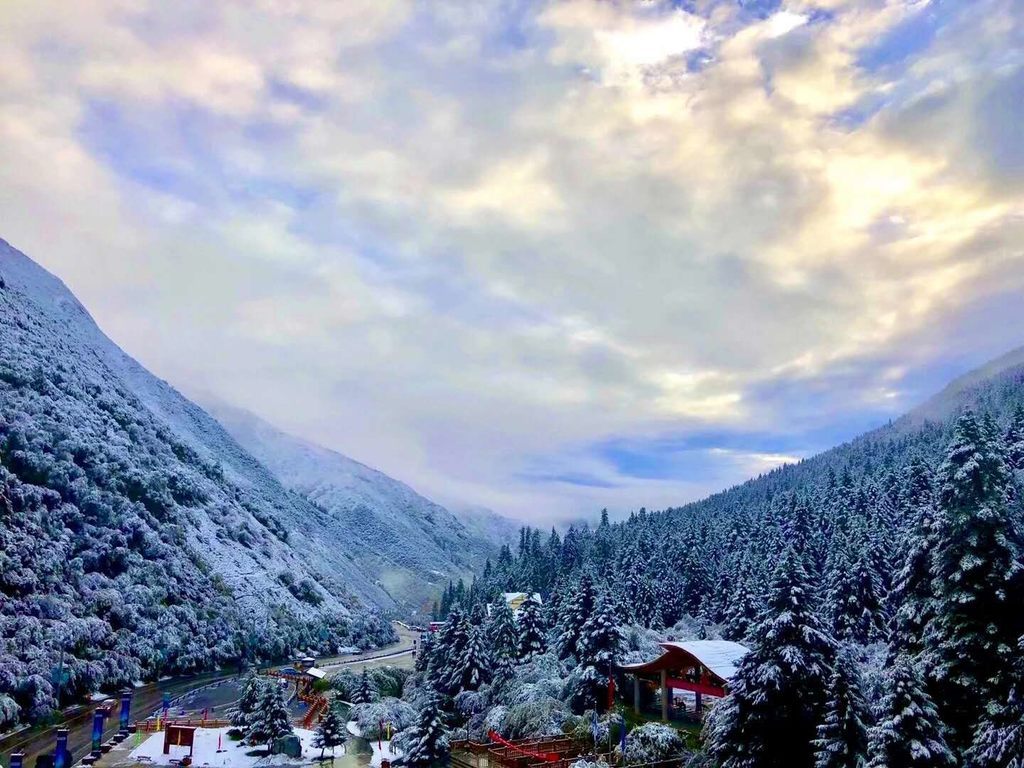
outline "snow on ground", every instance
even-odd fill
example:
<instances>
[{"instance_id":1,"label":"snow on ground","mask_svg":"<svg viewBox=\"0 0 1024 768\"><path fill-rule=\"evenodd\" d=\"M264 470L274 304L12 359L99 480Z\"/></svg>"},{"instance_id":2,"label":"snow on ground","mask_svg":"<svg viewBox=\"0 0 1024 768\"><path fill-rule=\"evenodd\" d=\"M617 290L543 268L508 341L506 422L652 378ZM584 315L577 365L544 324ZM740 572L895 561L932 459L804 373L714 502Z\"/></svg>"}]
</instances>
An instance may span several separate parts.
<instances>
[{"instance_id":1,"label":"snow on ground","mask_svg":"<svg viewBox=\"0 0 1024 768\"><path fill-rule=\"evenodd\" d=\"M258 766L301 764L319 756L321 751L313 746L314 732L303 729L295 729L295 735L299 737L303 750L303 759L293 759L283 755L265 756L261 755L253 756L246 754L256 748L228 739L228 728L196 729L192 763L199 768L251 768ZM169 754L163 754L164 732L150 735L129 753L129 759L144 765L170 765L171 759L178 760L190 753L188 747L171 745ZM345 747L336 747L333 756L339 757L345 754ZM223 751L217 752L218 737ZM324 756L331 756L331 751L327 750Z\"/></svg>"},{"instance_id":2,"label":"snow on ground","mask_svg":"<svg viewBox=\"0 0 1024 768\"><path fill-rule=\"evenodd\" d=\"M369 742L373 752L370 764L372 768L380 768L383 759L392 761L400 754L391 750L391 742L387 740L379 741L379 747L377 741Z\"/></svg>"}]
</instances>

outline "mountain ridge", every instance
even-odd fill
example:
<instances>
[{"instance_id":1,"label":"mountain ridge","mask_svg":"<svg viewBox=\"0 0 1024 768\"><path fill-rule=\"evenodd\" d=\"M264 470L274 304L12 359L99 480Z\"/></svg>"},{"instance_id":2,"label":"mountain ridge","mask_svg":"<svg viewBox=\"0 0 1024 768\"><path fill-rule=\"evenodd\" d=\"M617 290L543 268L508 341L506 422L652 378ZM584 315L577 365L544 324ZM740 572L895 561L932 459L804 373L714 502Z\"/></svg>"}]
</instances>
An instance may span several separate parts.
<instances>
[{"instance_id":1,"label":"mountain ridge","mask_svg":"<svg viewBox=\"0 0 1024 768\"><path fill-rule=\"evenodd\" d=\"M456 514L416 492L406 484L338 452L288 434L250 412L206 398L204 405L232 436L276 476L287 487L327 512L331 519L347 529L360 558L389 592L399 588L408 598L406 602L411 609L424 609L447 580L472 575L494 549L490 543L474 536ZM336 524L326 533L333 536L338 530Z\"/></svg>"}]
</instances>

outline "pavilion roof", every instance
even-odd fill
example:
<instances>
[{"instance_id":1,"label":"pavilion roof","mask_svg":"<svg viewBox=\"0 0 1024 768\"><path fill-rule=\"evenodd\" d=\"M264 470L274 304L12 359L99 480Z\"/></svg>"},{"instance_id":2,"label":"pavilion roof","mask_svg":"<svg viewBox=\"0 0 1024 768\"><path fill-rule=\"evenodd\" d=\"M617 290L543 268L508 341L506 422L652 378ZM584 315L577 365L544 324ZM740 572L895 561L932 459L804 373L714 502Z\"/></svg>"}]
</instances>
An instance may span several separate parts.
<instances>
[{"instance_id":1,"label":"pavilion roof","mask_svg":"<svg viewBox=\"0 0 1024 768\"><path fill-rule=\"evenodd\" d=\"M720 640L696 640L683 642L671 641L660 643L665 652L656 659L646 663L625 665L620 668L629 673L649 673L671 668L687 662L697 662L723 681L729 681L734 675L741 660L750 651L747 647L735 642Z\"/></svg>"}]
</instances>

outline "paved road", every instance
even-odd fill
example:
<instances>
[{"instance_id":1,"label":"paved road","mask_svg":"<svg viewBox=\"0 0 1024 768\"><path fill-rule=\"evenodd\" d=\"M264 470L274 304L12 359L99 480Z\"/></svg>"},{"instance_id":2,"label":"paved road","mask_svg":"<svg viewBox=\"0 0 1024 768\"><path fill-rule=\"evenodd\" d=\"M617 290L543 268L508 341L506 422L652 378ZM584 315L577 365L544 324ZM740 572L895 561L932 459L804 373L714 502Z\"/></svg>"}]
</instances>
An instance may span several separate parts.
<instances>
[{"instance_id":1,"label":"paved road","mask_svg":"<svg viewBox=\"0 0 1024 768\"><path fill-rule=\"evenodd\" d=\"M382 665L411 666L413 657L412 653L418 634L397 623L395 627L400 639L391 645L361 654L325 658L317 662L330 673L345 668L358 670ZM238 676L237 669L193 676L179 677L135 688L132 709L132 719L144 719L161 705L164 690L175 698L215 681L228 679ZM25 768L34 768L36 757L53 751L56 737L56 727L18 732L0 741L0 755L6 756L17 751L25 752ZM69 728L69 748L75 761L88 752L91 746L92 706L77 706L65 710L65 727ZM105 741L117 732L118 718L116 710L112 717L108 718L104 736Z\"/></svg>"},{"instance_id":2,"label":"paved road","mask_svg":"<svg viewBox=\"0 0 1024 768\"><path fill-rule=\"evenodd\" d=\"M164 690L170 692L172 697L176 697L204 684L234 676L236 672L217 673L166 680L158 684L152 683L134 690L132 718L142 717L160 706ZM6 756L14 752L21 751L25 753L25 768L34 768L36 758L40 755L53 752L56 738L56 727L42 729L36 729L13 735L0 742L0 753ZM87 753L91 747L92 723L92 707L82 706L65 710L65 727L69 728L69 749L75 761ZM118 718L116 711L108 720L104 734L105 740L117 732Z\"/></svg>"},{"instance_id":3,"label":"paved road","mask_svg":"<svg viewBox=\"0 0 1024 768\"><path fill-rule=\"evenodd\" d=\"M413 662L413 656L412 652L418 643L419 633L406 627L405 625L395 622L394 627L399 637L398 641L388 646L361 654L318 659L317 665L325 670L329 676L341 668L349 668L358 671L362 669L387 665L405 667L411 667Z\"/></svg>"}]
</instances>

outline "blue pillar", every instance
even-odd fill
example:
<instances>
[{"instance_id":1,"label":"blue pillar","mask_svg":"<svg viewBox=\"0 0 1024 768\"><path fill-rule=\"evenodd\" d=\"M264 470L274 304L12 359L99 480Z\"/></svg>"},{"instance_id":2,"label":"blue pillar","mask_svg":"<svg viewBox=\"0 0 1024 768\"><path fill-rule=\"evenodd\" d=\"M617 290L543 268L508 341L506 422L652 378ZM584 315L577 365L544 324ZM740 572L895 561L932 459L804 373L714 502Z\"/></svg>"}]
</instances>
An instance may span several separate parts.
<instances>
[{"instance_id":1,"label":"blue pillar","mask_svg":"<svg viewBox=\"0 0 1024 768\"><path fill-rule=\"evenodd\" d=\"M20 752L10 754L10 764L9 768L23 768L24 753Z\"/></svg>"},{"instance_id":2,"label":"blue pillar","mask_svg":"<svg viewBox=\"0 0 1024 768\"><path fill-rule=\"evenodd\" d=\"M54 756L54 768L68 768L69 759L68 748L68 739L69 731L65 727L57 730L56 734L57 738Z\"/></svg>"},{"instance_id":3,"label":"blue pillar","mask_svg":"<svg viewBox=\"0 0 1024 768\"><path fill-rule=\"evenodd\" d=\"M162 704L163 716L163 720L166 722L169 712L171 701L170 692L163 692Z\"/></svg>"},{"instance_id":4,"label":"blue pillar","mask_svg":"<svg viewBox=\"0 0 1024 768\"><path fill-rule=\"evenodd\" d=\"M99 753L101 748L106 714L102 709L98 708L94 711L92 727L92 752Z\"/></svg>"},{"instance_id":5,"label":"blue pillar","mask_svg":"<svg viewBox=\"0 0 1024 768\"><path fill-rule=\"evenodd\" d=\"M119 716L119 729L124 732L128 731L130 724L130 715L133 696L132 688L124 688L121 694L121 702Z\"/></svg>"}]
</instances>

